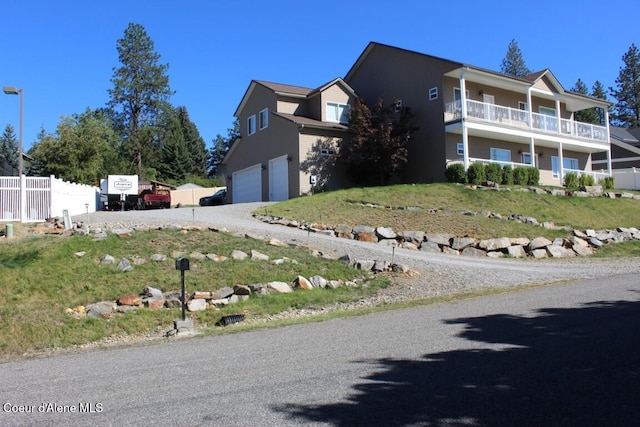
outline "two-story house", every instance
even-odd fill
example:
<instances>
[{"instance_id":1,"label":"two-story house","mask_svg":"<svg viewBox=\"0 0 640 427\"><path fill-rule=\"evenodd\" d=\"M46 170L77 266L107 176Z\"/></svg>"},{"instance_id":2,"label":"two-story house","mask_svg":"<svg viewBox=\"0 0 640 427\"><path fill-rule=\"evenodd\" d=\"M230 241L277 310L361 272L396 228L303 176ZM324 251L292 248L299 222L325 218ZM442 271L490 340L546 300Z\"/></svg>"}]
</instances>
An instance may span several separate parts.
<instances>
[{"instance_id":1,"label":"two-story house","mask_svg":"<svg viewBox=\"0 0 640 427\"><path fill-rule=\"evenodd\" d=\"M254 80L250 84L234 114L241 126L241 138L234 143L222 162L226 169L228 199L234 203L258 201L280 201L308 193L315 186L322 184L324 188L338 188L340 171L331 173L321 168L323 158L334 156L338 141L347 136L348 111L355 98L355 93L341 78L337 78L315 89Z\"/></svg>"},{"instance_id":2,"label":"two-story house","mask_svg":"<svg viewBox=\"0 0 640 427\"><path fill-rule=\"evenodd\" d=\"M381 97L385 100L400 98L405 106L411 106L419 130L411 142L409 148L410 160L401 179L406 182L431 182L444 180L444 170L451 162L462 162L467 169L472 162L497 163L504 165L537 167L540 171L540 183L550 185L561 185L564 174L570 171L580 173L594 173L596 179L609 174L611 167L611 155L609 143L608 110L611 104L607 101L566 91L549 69L523 77L514 77L477 67L395 47L372 42L366 48L344 79L368 104ZM574 112L594 107L604 110L606 125L601 126L574 121ZM604 152L607 165L605 174L592 172L592 153Z\"/></svg>"}]
</instances>

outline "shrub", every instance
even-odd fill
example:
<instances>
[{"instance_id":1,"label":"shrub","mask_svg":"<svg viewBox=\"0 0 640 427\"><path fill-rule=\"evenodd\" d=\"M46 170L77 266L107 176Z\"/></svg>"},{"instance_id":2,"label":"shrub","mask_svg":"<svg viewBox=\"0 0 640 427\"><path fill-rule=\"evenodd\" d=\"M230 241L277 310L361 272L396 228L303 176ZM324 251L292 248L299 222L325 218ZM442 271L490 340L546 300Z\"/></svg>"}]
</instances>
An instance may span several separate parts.
<instances>
[{"instance_id":1,"label":"shrub","mask_svg":"<svg viewBox=\"0 0 640 427\"><path fill-rule=\"evenodd\" d=\"M513 171L512 167L509 165L505 165L502 169L502 177L501 184L508 185L513 185L514 182Z\"/></svg>"},{"instance_id":2,"label":"shrub","mask_svg":"<svg viewBox=\"0 0 640 427\"><path fill-rule=\"evenodd\" d=\"M448 165L445 171L445 177L449 183L466 183L466 174L464 169L464 165L461 163L454 163L449 165Z\"/></svg>"},{"instance_id":3,"label":"shrub","mask_svg":"<svg viewBox=\"0 0 640 427\"><path fill-rule=\"evenodd\" d=\"M527 184L536 186L539 182L540 174L539 169L538 169L534 167L527 167Z\"/></svg>"},{"instance_id":4,"label":"shrub","mask_svg":"<svg viewBox=\"0 0 640 427\"><path fill-rule=\"evenodd\" d=\"M594 176L585 174L581 174L579 178L579 185L580 187L593 186L595 182Z\"/></svg>"},{"instance_id":5,"label":"shrub","mask_svg":"<svg viewBox=\"0 0 640 427\"><path fill-rule=\"evenodd\" d=\"M476 184L477 185L481 184L486 180L486 176L485 165L479 162L475 162L469 166L467 173L468 182L472 184Z\"/></svg>"},{"instance_id":6,"label":"shrub","mask_svg":"<svg viewBox=\"0 0 640 427\"><path fill-rule=\"evenodd\" d=\"M502 183L502 169L499 163L491 163L485 166L485 170L486 176L486 180L498 184Z\"/></svg>"},{"instance_id":7,"label":"shrub","mask_svg":"<svg viewBox=\"0 0 640 427\"><path fill-rule=\"evenodd\" d=\"M513 169L513 180L515 185L527 185L528 181L528 168L520 166L518 166Z\"/></svg>"},{"instance_id":8,"label":"shrub","mask_svg":"<svg viewBox=\"0 0 640 427\"><path fill-rule=\"evenodd\" d=\"M610 176L599 179L598 183L606 190L610 190L614 188L614 177Z\"/></svg>"},{"instance_id":9,"label":"shrub","mask_svg":"<svg viewBox=\"0 0 640 427\"><path fill-rule=\"evenodd\" d=\"M564 179L564 186L567 188L571 189L578 188L579 183L577 174L574 172L570 172L565 174Z\"/></svg>"}]
</instances>

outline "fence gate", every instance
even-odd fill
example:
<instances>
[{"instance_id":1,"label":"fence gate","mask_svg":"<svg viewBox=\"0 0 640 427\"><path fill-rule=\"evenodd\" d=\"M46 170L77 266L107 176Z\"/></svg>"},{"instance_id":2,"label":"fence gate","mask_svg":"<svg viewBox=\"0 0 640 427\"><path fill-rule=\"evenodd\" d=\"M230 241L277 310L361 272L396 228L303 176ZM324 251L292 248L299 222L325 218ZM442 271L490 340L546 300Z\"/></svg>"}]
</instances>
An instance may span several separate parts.
<instances>
[{"instance_id":1,"label":"fence gate","mask_svg":"<svg viewBox=\"0 0 640 427\"><path fill-rule=\"evenodd\" d=\"M51 195L51 178L27 177L0 177L0 221L11 221L34 222L43 221L50 217ZM22 180L22 187L23 191L21 191L21 178Z\"/></svg>"}]
</instances>

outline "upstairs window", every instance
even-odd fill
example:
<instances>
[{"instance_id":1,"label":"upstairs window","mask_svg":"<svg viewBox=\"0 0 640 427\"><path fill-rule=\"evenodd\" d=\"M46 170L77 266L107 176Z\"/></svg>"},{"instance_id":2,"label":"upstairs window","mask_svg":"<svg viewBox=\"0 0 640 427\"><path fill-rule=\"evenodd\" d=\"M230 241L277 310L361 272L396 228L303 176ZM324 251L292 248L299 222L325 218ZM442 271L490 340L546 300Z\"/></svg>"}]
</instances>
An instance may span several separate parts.
<instances>
[{"instance_id":1,"label":"upstairs window","mask_svg":"<svg viewBox=\"0 0 640 427\"><path fill-rule=\"evenodd\" d=\"M264 109L259 112L259 128L260 130L264 129L268 127L268 109Z\"/></svg>"},{"instance_id":2,"label":"upstairs window","mask_svg":"<svg viewBox=\"0 0 640 427\"><path fill-rule=\"evenodd\" d=\"M256 131L256 117L255 115L251 115L247 120L247 135L251 135L255 133Z\"/></svg>"},{"instance_id":3,"label":"upstairs window","mask_svg":"<svg viewBox=\"0 0 640 427\"><path fill-rule=\"evenodd\" d=\"M326 107L326 120L329 122L338 122L343 124L347 124L349 120L348 114L349 112L349 104L344 104L329 102L327 102Z\"/></svg>"},{"instance_id":4,"label":"upstairs window","mask_svg":"<svg viewBox=\"0 0 640 427\"><path fill-rule=\"evenodd\" d=\"M434 87L429 89L429 100L434 100L438 98L438 87Z\"/></svg>"}]
</instances>

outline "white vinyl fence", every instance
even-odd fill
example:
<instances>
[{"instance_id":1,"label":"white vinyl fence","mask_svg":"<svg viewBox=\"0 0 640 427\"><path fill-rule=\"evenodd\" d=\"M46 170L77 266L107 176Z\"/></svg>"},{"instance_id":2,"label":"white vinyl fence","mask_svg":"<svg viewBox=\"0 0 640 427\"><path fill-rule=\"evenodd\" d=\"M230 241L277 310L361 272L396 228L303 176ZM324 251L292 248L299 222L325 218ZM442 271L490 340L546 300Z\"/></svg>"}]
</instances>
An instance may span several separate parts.
<instances>
[{"instance_id":1,"label":"white vinyl fence","mask_svg":"<svg viewBox=\"0 0 640 427\"><path fill-rule=\"evenodd\" d=\"M58 179L53 176L47 177L0 177L0 221L41 222L49 218L62 216L65 209L71 216L89 212L95 212L99 202L99 188L87 185L72 183Z\"/></svg>"},{"instance_id":2,"label":"white vinyl fence","mask_svg":"<svg viewBox=\"0 0 640 427\"><path fill-rule=\"evenodd\" d=\"M614 179L614 187L617 189L640 190L640 169L636 168L613 170L612 175Z\"/></svg>"}]
</instances>

